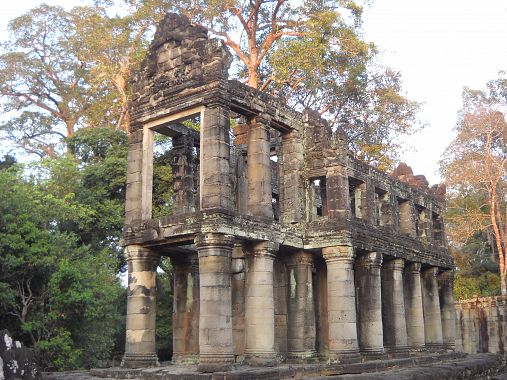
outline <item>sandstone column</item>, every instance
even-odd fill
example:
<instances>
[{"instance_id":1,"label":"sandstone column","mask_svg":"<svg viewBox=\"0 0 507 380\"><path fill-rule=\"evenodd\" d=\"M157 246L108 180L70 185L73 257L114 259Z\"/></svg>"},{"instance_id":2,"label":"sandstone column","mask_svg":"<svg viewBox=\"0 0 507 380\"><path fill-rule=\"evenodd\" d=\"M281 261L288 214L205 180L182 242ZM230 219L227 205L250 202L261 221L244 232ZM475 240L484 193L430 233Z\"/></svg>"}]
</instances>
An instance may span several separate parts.
<instances>
[{"instance_id":1,"label":"sandstone column","mask_svg":"<svg viewBox=\"0 0 507 380\"><path fill-rule=\"evenodd\" d=\"M196 236L195 241L198 250L199 262L200 297L199 336L199 363L198 370L202 372L228 371L234 361L232 333L231 254L233 241L230 236L216 233L207 233Z\"/></svg>"},{"instance_id":2,"label":"sandstone column","mask_svg":"<svg viewBox=\"0 0 507 380\"><path fill-rule=\"evenodd\" d=\"M425 336L425 341L426 347L434 349L439 349L443 348L442 325L437 279L438 271L438 267L432 267L422 272L421 276L423 284L422 285L422 290L424 314Z\"/></svg>"},{"instance_id":3,"label":"sandstone column","mask_svg":"<svg viewBox=\"0 0 507 380\"><path fill-rule=\"evenodd\" d=\"M355 281L357 301L358 325L358 337L360 352L368 356L378 356L384 354L383 343L382 310L381 283L381 277L380 273L382 262L382 254L375 252L370 252L356 258L355 267Z\"/></svg>"},{"instance_id":4,"label":"sandstone column","mask_svg":"<svg viewBox=\"0 0 507 380\"><path fill-rule=\"evenodd\" d=\"M462 341L463 347L463 351L469 353L477 353L475 342L475 333L474 322L473 317L474 319L474 314L472 309L473 305L471 302L466 302L462 304L463 316L463 336Z\"/></svg>"},{"instance_id":5,"label":"sandstone column","mask_svg":"<svg viewBox=\"0 0 507 380\"><path fill-rule=\"evenodd\" d=\"M422 295L421 282L421 263L413 262L405 266L404 275L404 291L405 313L407 332L407 338L409 349L412 351L417 351L425 348L425 330Z\"/></svg>"},{"instance_id":6,"label":"sandstone column","mask_svg":"<svg viewBox=\"0 0 507 380\"><path fill-rule=\"evenodd\" d=\"M455 304L456 312L456 329L455 350L459 352L460 352L464 351L463 344L463 336L464 332L463 327L464 329L463 322L463 311L462 304L458 302Z\"/></svg>"},{"instance_id":7,"label":"sandstone column","mask_svg":"<svg viewBox=\"0 0 507 380\"><path fill-rule=\"evenodd\" d=\"M287 265L289 281L288 316L288 357L295 359L307 359L314 358L316 354L315 347L316 334L315 319L315 311L313 295L312 276L313 256L310 252L300 251L291 256Z\"/></svg>"},{"instance_id":8,"label":"sandstone column","mask_svg":"<svg viewBox=\"0 0 507 380\"><path fill-rule=\"evenodd\" d=\"M275 342L274 319L273 265L277 247L272 242L259 242L253 247L247 259L248 263L246 281L245 311L246 341L245 356L250 365L275 365L277 362L274 349Z\"/></svg>"},{"instance_id":9,"label":"sandstone column","mask_svg":"<svg viewBox=\"0 0 507 380\"><path fill-rule=\"evenodd\" d=\"M190 134L176 136L172 139L173 143L173 147L172 151L174 159L172 164L173 174L173 203L172 210L173 214L179 214L188 213L196 211L196 184L194 183L195 177L194 157L193 153L194 143L194 137Z\"/></svg>"},{"instance_id":10,"label":"sandstone column","mask_svg":"<svg viewBox=\"0 0 507 380\"><path fill-rule=\"evenodd\" d=\"M232 313L233 343L234 355L241 358L244 356L245 344L245 283L246 279L245 270L245 256L244 243L240 241L235 241L232 253Z\"/></svg>"},{"instance_id":11,"label":"sandstone column","mask_svg":"<svg viewBox=\"0 0 507 380\"><path fill-rule=\"evenodd\" d=\"M269 119L263 116L258 116L251 121L248 136L247 161L248 195L247 205L249 215L258 216L273 219L271 175L270 150Z\"/></svg>"},{"instance_id":12,"label":"sandstone column","mask_svg":"<svg viewBox=\"0 0 507 380\"><path fill-rule=\"evenodd\" d=\"M349 184L348 183L347 169L345 165L335 165L327 167L326 180L327 191L328 217L332 220L344 220L350 216Z\"/></svg>"},{"instance_id":13,"label":"sandstone column","mask_svg":"<svg viewBox=\"0 0 507 380\"><path fill-rule=\"evenodd\" d=\"M441 314L443 343L445 348L449 350L455 350L456 330L456 312L454 304L453 287L453 274L452 270L448 270L439 274L438 278L439 286L439 297Z\"/></svg>"},{"instance_id":14,"label":"sandstone column","mask_svg":"<svg viewBox=\"0 0 507 380\"><path fill-rule=\"evenodd\" d=\"M389 261L385 262L382 268L382 313L383 329L384 345L387 351L397 356L406 356L408 352L407 329L405 317L404 291L403 280L404 259L397 258Z\"/></svg>"},{"instance_id":15,"label":"sandstone column","mask_svg":"<svg viewBox=\"0 0 507 380\"><path fill-rule=\"evenodd\" d=\"M127 304L126 333L126 342L125 353L121 365L122 367L133 368L154 366L158 365L155 342L156 298L156 270L159 262L160 256L150 250L139 245L130 245L125 248L125 252L129 274L128 278L129 282Z\"/></svg>"},{"instance_id":16,"label":"sandstone column","mask_svg":"<svg viewBox=\"0 0 507 380\"><path fill-rule=\"evenodd\" d=\"M354 272L353 265L355 256L352 246L346 245L341 246L326 247L322 249L323 255L327 265L328 297L329 350L329 362L350 362L360 360L358 345L356 319L356 304L354 284Z\"/></svg>"},{"instance_id":17,"label":"sandstone column","mask_svg":"<svg viewBox=\"0 0 507 380\"><path fill-rule=\"evenodd\" d=\"M232 209L232 188L230 176L230 119L229 110L222 105L218 104L207 105L204 111L204 116L201 125L200 156L200 205L201 209L219 208L220 209Z\"/></svg>"},{"instance_id":18,"label":"sandstone column","mask_svg":"<svg viewBox=\"0 0 507 380\"><path fill-rule=\"evenodd\" d=\"M154 131L148 128L144 128L135 131L131 134L128 149L128 164L126 189L125 220L126 224L135 224L142 220L151 218L152 208L153 167L153 143Z\"/></svg>"},{"instance_id":19,"label":"sandstone column","mask_svg":"<svg viewBox=\"0 0 507 380\"><path fill-rule=\"evenodd\" d=\"M303 150L303 145L300 131L294 130L290 132L282 135L282 158L280 168L280 222L286 224L291 224L300 222L303 218L304 204L304 193L301 172L304 163Z\"/></svg>"},{"instance_id":20,"label":"sandstone column","mask_svg":"<svg viewBox=\"0 0 507 380\"><path fill-rule=\"evenodd\" d=\"M183 256L173 257L171 261L173 268L174 283L173 318L173 354L172 361L177 364L189 364L198 363L199 353L199 278L198 258L197 254L189 256Z\"/></svg>"},{"instance_id":21,"label":"sandstone column","mask_svg":"<svg viewBox=\"0 0 507 380\"><path fill-rule=\"evenodd\" d=\"M496 353L500 352L500 343L499 338L501 337L499 327L499 321L498 308L496 298L493 297L492 299L488 300L487 304L486 314L487 312L488 340L488 352L492 353Z\"/></svg>"}]
</instances>

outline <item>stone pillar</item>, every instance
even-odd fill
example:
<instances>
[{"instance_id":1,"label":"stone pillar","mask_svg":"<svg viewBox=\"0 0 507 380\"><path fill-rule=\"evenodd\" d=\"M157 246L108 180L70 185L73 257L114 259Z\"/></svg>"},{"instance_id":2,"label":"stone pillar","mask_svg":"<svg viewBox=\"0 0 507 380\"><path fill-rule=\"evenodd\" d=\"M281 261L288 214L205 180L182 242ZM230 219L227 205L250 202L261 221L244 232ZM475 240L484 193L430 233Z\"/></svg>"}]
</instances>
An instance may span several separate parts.
<instances>
[{"instance_id":1,"label":"stone pillar","mask_svg":"<svg viewBox=\"0 0 507 380\"><path fill-rule=\"evenodd\" d=\"M173 174L173 205L172 210L174 215L179 214L188 213L196 211L196 184L194 183L195 175L194 176L196 162L194 162L193 148L194 148L194 137L190 135L179 135L173 138L173 151L174 160L172 164Z\"/></svg>"},{"instance_id":2,"label":"stone pillar","mask_svg":"<svg viewBox=\"0 0 507 380\"><path fill-rule=\"evenodd\" d=\"M360 360L358 345L356 319L356 302L354 284L354 272L353 265L355 256L352 246L346 245L342 246L326 247L322 249L323 255L327 265L328 313L329 335L329 362L351 362Z\"/></svg>"},{"instance_id":3,"label":"stone pillar","mask_svg":"<svg viewBox=\"0 0 507 380\"><path fill-rule=\"evenodd\" d=\"M404 259L398 258L385 262L382 268L382 313L383 329L384 345L387 351L397 356L406 356L408 352L407 329L405 315L404 292L403 279Z\"/></svg>"},{"instance_id":4,"label":"stone pillar","mask_svg":"<svg viewBox=\"0 0 507 380\"><path fill-rule=\"evenodd\" d=\"M463 327L463 346L464 352L471 353L477 353L475 324L474 322L475 314L473 309L473 305L470 301L463 304Z\"/></svg>"},{"instance_id":5,"label":"stone pillar","mask_svg":"<svg viewBox=\"0 0 507 380\"><path fill-rule=\"evenodd\" d=\"M315 347L316 334L315 319L315 311L313 295L312 276L313 256L310 252L300 251L291 256L287 264L289 283L288 312L288 335L287 339L288 349L288 357L292 359L309 359L314 358L316 354Z\"/></svg>"},{"instance_id":6,"label":"stone pillar","mask_svg":"<svg viewBox=\"0 0 507 380\"><path fill-rule=\"evenodd\" d=\"M438 267L432 267L421 272L422 284L422 292L424 316L425 336L425 343L427 348L436 349L442 349L443 347L442 324L437 279L438 271Z\"/></svg>"},{"instance_id":7,"label":"stone pillar","mask_svg":"<svg viewBox=\"0 0 507 380\"><path fill-rule=\"evenodd\" d=\"M327 168L326 179L327 201L328 209L328 218L331 220L344 220L350 217L351 212L350 207L348 178L346 166L340 165L334 165Z\"/></svg>"},{"instance_id":8,"label":"stone pillar","mask_svg":"<svg viewBox=\"0 0 507 380\"><path fill-rule=\"evenodd\" d=\"M255 244L247 259L247 271L245 305L246 342L245 357L249 364L254 365L273 365L277 364L274 348L275 343L274 318L273 266L273 262L275 257L277 247L271 242L262 242Z\"/></svg>"},{"instance_id":9,"label":"stone pillar","mask_svg":"<svg viewBox=\"0 0 507 380\"><path fill-rule=\"evenodd\" d=\"M230 121L229 110L220 105L210 105L205 108L203 120L201 124L200 156L200 205L201 209L209 209L213 208L228 209L232 209L232 188L230 172Z\"/></svg>"},{"instance_id":10,"label":"stone pillar","mask_svg":"<svg viewBox=\"0 0 507 380\"><path fill-rule=\"evenodd\" d=\"M370 252L358 257L355 264L355 281L357 302L358 324L358 337L360 352L367 356L379 356L384 353L383 342L382 311L381 282L381 276L382 254L375 252Z\"/></svg>"},{"instance_id":11,"label":"stone pillar","mask_svg":"<svg viewBox=\"0 0 507 380\"><path fill-rule=\"evenodd\" d=\"M134 224L146 219L150 219L152 211L153 166L153 143L154 133L150 128L145 128L134 131L131 135L128 150L128 161L126 191L125 216L125 220L126 224Z\"/></svg>"},{"instance_id":12,"label":"stone pillar","mask_svg":"<svg viewBox=\"0 0 507 380\"><path fill-rule=\"evenodd\" d=\"M404 291L405 313L407 332L407 339L409 350L414 351L424 350L425 346L425 328L423 310L422 292L421 285L421 263L413 262L405 266L404 275Z\"/></svg>"},{"instance_id":13,"label":"stone pillar","mask_svg":"<svg viewBox=\"0 0 507 380\"><path fill-rule=\"evenodd\" d=\"M456 312L454 304L453 287L453 280L454 278L452 270L442 271L438 276L439 288L439 297L441 314L442 334L444 348L448 350L455 350L456 330Z\"/></svg>"},{"instance_id":14,"label":"stone pillar","mask_svg":"<svg viewBox=\"0 0 507 380\"><path fill-rule=\"evenodd\" d=\"M463 317L463 313L462 304L458 302L455 303L456 317L456 333L455 346L455 350L459 352L463 352L464 351L463 344L463 340L464 328L463 324L464 322Z\"/></svg>"},{"instance_id":15,"label":"stone pillar","mask_svg":"<svg viewBox=\"0 0 507 380\"><path fill-rule=\"evenodd\" d=\"M273 219L272 194L271 173L270 150L269 119L259 116L251 121L248 136L247 161L248 195L247 205L248 209L248 214Z\"/></svg>"},{"instance_id":16,"label":"stone pillar","mask_svg":"<svg viewBox=\"0 0 507 380\"><path fill-rule=\"evenodd\" d=\"M233 337L233 344L234 354L237 360L235 361L240 361L244 357L245 345L245 283L246 279L245 270L245 258L243 242L238 241L234 243L232 254L232 315Z\"/></svg>"},{"instance_id":17,"label":"stone pillar","mask_svg":"<svg viewBox=\"0 0 507 380\"><path fill-rule=\"evenodd\" d=\"M303 147L301 136L299 130L294 130L290 132L282 135L282 156L280 168L281 172L280 179L280 222L284 224L290 224L302 221L304 213L304 188L301 173L304 164Z\"/></svg>"},{"instance_id":18,"label":"stone pillar","mask_svg":"<svg viewBox=\"0 0 507 380\"><path fill-rule=\"evenodd\" d=\"M234 360L232 336L232 313L231 274L231 254L233 241L230 236L216 233L207 233L196 236L195 241L198 250L199 262L200 299L199 334L199 362L198 371L205 372L225 371L230 369Z\"/></svg>"},{"instance_id":19,"label":"stone pillar","mask_svg":"<svg viewBox=\"0 0 507 380\"><path fill-rule=\"evenodd\" d=\"M122 367L131 368L158 366L158 360L156 352L155 339L156 305L156 270L159 262L160 256L150 250L139 245L130 245L125 248L125 253L128 266L128 283L129 281L127 304L126 331L126 340L125 353L121 365Z\"/></svg>"},{"instance_id":20,"label":"stone pillar","mask_svg":"<svg viewBox=\"0 0 507 380\"><path fill-rule=\"evenodd\" d=\"M174 285L173 314L173 354L172 361L176 364L194 364L198 363L199 355L199 305L200 301L199 292L199 275L198 260L197 253L193 255L189 255L174 257L171 260L173 268Z\"/></svg>"},{"instance_id":21,"label":"stone pillar","mask_svg":"<svg viewBox=\"0 0 507 380\"><path fill-rule=\"evenodd\" d=\"M488 346L488 352L492 353L496 353L500 352L500 343L499 341L500 335L498 319L498 309L496 300L493 296L488 302L486 310L487 316L487 324Z\"/></svg>"},{"instance_id":22,"label":"stone pillar","mask_svg":"<svg viewBox=\"0 0 507 380\"><path fill-rule=\"evenodd\" d=\"M275 329L275 352L282 358L287 356L287 331L288 309L287 300L288 288L287 269L284 261L279 258L275 258L274 263L274 307Z\"/></svg>"},{"instance_id":23,"label":"stone pillar","mask_svg":"<svg viewBox=\"0 0 507 380\"><path fill-rule=\"evenodd\" d=\"M129 140L128 153L127 181L126 186L125 219L125 223L128 224L141 220L142 208L142 169L143 155L142 144L143 130L141 129L131 133Z\"/></svg>"}]
</instances>

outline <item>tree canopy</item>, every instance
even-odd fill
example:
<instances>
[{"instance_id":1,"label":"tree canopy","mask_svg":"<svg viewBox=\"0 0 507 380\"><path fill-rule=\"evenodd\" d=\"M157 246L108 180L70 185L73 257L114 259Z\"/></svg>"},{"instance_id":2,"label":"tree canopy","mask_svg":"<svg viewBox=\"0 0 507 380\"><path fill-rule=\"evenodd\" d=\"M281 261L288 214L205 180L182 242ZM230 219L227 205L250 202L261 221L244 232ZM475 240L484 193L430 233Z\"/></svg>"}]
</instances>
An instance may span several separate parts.
<instances>
[{"instance_id":1,"label":"tree canopy","mask_svg":"<svg viewBox=\"0 0 507 380\"><path fill-rule=\"evenodd\" d=\"M473 90L466 87L463 93L463 107L460 113L456 130L457 136L446 150L442 164L442 170L451 193L448 218L451 228L451 237L457 242L465 242L476 233L484 231L492 237L492 246L497 254L501 282L501 291L503 295L507 294L505 279L507 270L506 246L507 242L507 122L506 118L507 106L507 82L501 75L500 78L489 82L485 90Z\"/></svg>"}]
</instances>

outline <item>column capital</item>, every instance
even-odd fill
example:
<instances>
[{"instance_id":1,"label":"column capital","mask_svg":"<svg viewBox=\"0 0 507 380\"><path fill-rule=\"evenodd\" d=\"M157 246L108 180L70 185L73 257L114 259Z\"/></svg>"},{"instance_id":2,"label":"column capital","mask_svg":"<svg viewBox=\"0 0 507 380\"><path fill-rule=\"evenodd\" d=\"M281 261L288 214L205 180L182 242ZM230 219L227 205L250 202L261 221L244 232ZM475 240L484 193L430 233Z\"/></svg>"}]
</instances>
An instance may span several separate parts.
<instances>
[{"instance_id":1,"label":"column capital","mask_svg":"<svg viewBox=\"0 0 507 380\"><path fill-rule=\"evenodd\" d=\"M341 246L323 247L322 250L323 257L326 262L337 261L346 261L353 262L355 258L355 253L354 248L350 245L339 245Z\"/></svg>"},{"instance_id":2,"label":"column capital","mask_svg":"<svg viewBox=\"0 0 507 380\"><path fill-rule=\"evenodd\" d=\"M204 233L202 234L196 234L194 240L195 244L198 249L203 248L213 247L214 248L219 247L232 248L234 240L232 236L218 233Z\"/></svg>"},{"instance_id":3,"label":"column capital","mask_svg":"<svg viewBox=\"0 0 507 380\"><path fill-rule=\"evenodd\" d=\"M383 256L381 253L377 252L368 252L368 253L358 256L355 263L356 267L363 267L380 268L382 265L383 260Z\"/></svg>"},{"instance_id":4,"label":"column capital","mask_svg":"<svg viewBox=\"0 0 507 380\"><path fill-rule=\"evenodd\" d=\"M287 266L291 266L289 267L300 265L306 265L311 266L313 263L314 259L313 254L307 251L301 250L290 255L287 261Z\"/></svg>"},{"instance_id":5,"label":"column capital","mask_svg":"<svg viewBox=\"0 0 507 380\"><path fill-rule=\"evenodd\" d=\"M271 123L271 116L265 113L260 113L252 118L251 120L250 118L249 124L253 125L257 125L267 127L269 127Z\"/></svg>"},{"instance_id":6,"label":"column capital","mask_svg":"<svg viewBox=\"0 0 507 380\"><path fill-rule=\"evenodd\" d=\"M383 266L383 268L388 269L395 271L402 271L405 267L405 260L402 258L397 258L393 259L384 261Z\"/></svg>"},{"instance_id":7,"label":"column capital","mask_svg":"<svg viewBox=\"0 0 507 380\"><path fill-rule=\"evenodd\" d=\"M448 283L452 284L454 280L454 274L453 270L449 269L450 270L444 270L439 273L439 281L443 283L446 282L450 282Z\"/></svg>"},{"instance_id":8,"label":"column capital","mask_svg":"<svg viewBox=\"0 0 507 380\"><path fill-rule=\"evenodd\" d=\"M252 246L251 251L251 253L255 256L263 256L270 257L274 259L279 248L279 244L269 241L261 241L263 242L256 243Z\"/></svg>"},{"instance_id":9,"label":"column capital","mask_svg":"<svg viewBox=\"0 0 507 380\"><path fill-rule=\"evenodd\" d=\"M420 274L421 270L421 263L417 262L410 262L405 265L405 271L414 274Z\"/></svg>"},{"instance_id":10,"label":"column capital","mask_svg":"<svg viewBox=\"0 0 507 380\"><path fill-rule=\"evenodd\" d=\"M347 175L346 168L347 170L347 166L340 162L334 162L331 164L326 166L326 172L327 176L334 175L341 175L345 176Z\"/></svg>"},{"instance_id":11,"label":"column capital","mask_svg":"<svg viewBox=\"0 0 507 380\"><path fill-rule=\"evenodd\" d=\"M439 268L437 267L431 267L423 271L428 276L437 277L439 272Z\"/></svg>"},{"instance_id":12,"label":"column capital","mask_svg":"<svg viewBox=\"0 0 507 380\"><path fill-rule=\"evenodd\" d=\"M136 260L137 261L152 261L157 264L158 264L161 255L148 248L144 247L140 245L129 245L124 248L124 256L127 262Z\"/></svg>"},{"instance_id":13,"label":"column capital","mask_svg":"<svg viewBox=\"0 0 507 380\"><path fill-rule=\"evenodd\" d=\"M181 266L189 267L194 271L198 271L198 263L199 263L197 254L187 254L183 255L175 255L170 257L171 260L171 264L174 266L178 265Z\"/></svg>"}]
</instances>

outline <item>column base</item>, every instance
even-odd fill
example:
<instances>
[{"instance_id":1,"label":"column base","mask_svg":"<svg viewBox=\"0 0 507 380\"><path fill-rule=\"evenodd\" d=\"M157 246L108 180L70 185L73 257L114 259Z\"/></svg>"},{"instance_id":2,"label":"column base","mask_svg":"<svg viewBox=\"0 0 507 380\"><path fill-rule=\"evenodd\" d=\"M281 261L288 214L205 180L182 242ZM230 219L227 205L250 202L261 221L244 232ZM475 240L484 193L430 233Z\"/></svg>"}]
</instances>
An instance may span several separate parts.
<instances>
[{"instance_id":1,"label":"column base","mask_svg":"<svg viewBox=\"0 0 507 380\"><path fill-rule=\"evenodd\" d=\"M372 348L366 348L360 349L360 353L364 360L373 360L384 359L386 358L386 354L383 347L376 347Z\"/></svg>"},{"instance_id":2,"label":"column base","mask_svg":"<svg viewBox=\"0 0 507 380\"><path fill-rule=\"evenodd\" d=\"M218 372L226 372L232 370L234 362L234 354L200 354L199 357L198 371L203 373Z\"/></svg>"},{"instance_id":3,"label":"column base","mask_svg":"<svg viewBox=\"0 0 507 380\"><path fill-rule=\"evenodd\" d=\"M389 358L405 358L410 356L408 346L404 346L390 347L386 346L388 347L384 347L385 351Z\"/></svg>"},{"instance_id":4,"label":"column base","mask_svg":"<svg viewBox=\"0 0 507 380\"><path fill-rule=\"evenodd\" d=\"M351 350L349 351L329 351L327 361L328 364L333 364L337 363L344 364L348 364L361 362L361 355L358 350Z\"/></svg>"},{"instance_id":5,"label":"column base","mask_svg":"<svg viewBox=\"0 0 507 380\"><path fill-rule=\"evenodd\" d=\"M411 354L414 353L414 354L427 351L426 346L424 345L416 345L414 346L408 346L408 349Z\"/></svg>"},{"instance_id":6,"label":"column base","mask_svg":"<svg viewBox=\"0 0 507 380\"><path fill-rule=\"evenodd\" d=\"M445 350L445 347L443 343L426 343L425 346L427 350L434 351L441 351Z\"/></svg>"},{"instance_id":7,"label":"column base","mask_svg":"<svg viewBox=\"0 0 507 380\"><path fill-rule=\"evenodd\" d=\"M157 355L155 353L147 354L143 354L125 353L120 366L124 368L137 368L156 367L160 365L158 359Z\"/></svg>"},{"instance_id":8,"label":"column base","mask_svg":"<svg viewBox=\"0 0 507 380\"><path fill-rule=\"evenodd\" d=\"M281 360L274 351L272 352L264 352L260 353L250 352L245 353L245 361L248 365L253 366L275 366L281 363Z\"/></svg>"},{"instance_id":9,"label":"column base","mask_svg":"<svg viewBox=\"0 0 507 380\"><path fill-rule=\"evenodd\" d=\"M456 351L456 348L455 343L444 343L444 349L448 351Z\"/></svg>"},{"instance_id":10,"label":"column base","mask_svg":"<svg viewBox=\"0 0 507 380\"><path fill-rule=\"evenodd\" d=\"M182 364L187 365L198 364L199 362L199 355L197 354L181 353L173 353L172 360L170 361L174 364Z\"/></svg>"},{"instance_id":11,"label":"column base","mask_svg":"<svg viewBox=\"0 0 507 380\"><path fill-rule=\"evenodd\" d=\"M287 362L296 364L301 363L317 363L319 360L317 356L317 352L314 350L308 350L306 351L289 351L287 354Z\"/></svg>"}]
</instances>

